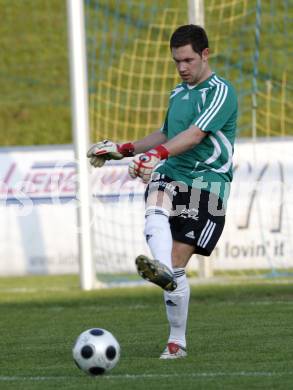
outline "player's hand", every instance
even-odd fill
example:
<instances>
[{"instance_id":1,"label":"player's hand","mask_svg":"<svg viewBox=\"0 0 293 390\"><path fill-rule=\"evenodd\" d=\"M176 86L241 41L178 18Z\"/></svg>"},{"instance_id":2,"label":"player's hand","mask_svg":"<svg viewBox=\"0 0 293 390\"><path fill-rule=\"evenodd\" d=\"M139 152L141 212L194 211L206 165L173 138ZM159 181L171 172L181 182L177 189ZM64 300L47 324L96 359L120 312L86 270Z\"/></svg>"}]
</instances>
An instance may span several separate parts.
<instances>
[{"instance_id":1,"label":"player's hand","mask_svg":"<svg viewBox=\"0 0 293 390\"><path fill-rule=\"evenodd\" d=\"M118 145L110 141L106 140L99 142L91 146L87 153L87 156L90 160L90 164L95 167L102 167L104 164L106 160L114 159L118 160L123 158L123 156L118 150Z\"/></svg>"},{"instance_id":2,"label":"player's hand","mask_svg":"<svg viewBox=\"0 0 293 390\"><path fill-rule=\"evenodd\" d=\"M87 157L90 159L90 164L95 167L101 167L105 164L106 160L119 160L125 157L129 156L133 156L134 151L134 147L132 143L127 143L120 145L114 143L108 140L105 140L91 146L87 153Z\"/></svg>"},{"instance_id":3,"label":"player's hand","mask_svg":"<svg viewBox=\"0 0 293 390\"><path fill-rule=\"evenodd\" d=\"M136 155L130 163L128 168L129 174L132 178L140 177L144 183L148 183L151 177L151 175L154 169L162 159L168 158L169 153L167 149L162 145L156 147L156 148L142 154Z\"/></svg>"}]
</instances>

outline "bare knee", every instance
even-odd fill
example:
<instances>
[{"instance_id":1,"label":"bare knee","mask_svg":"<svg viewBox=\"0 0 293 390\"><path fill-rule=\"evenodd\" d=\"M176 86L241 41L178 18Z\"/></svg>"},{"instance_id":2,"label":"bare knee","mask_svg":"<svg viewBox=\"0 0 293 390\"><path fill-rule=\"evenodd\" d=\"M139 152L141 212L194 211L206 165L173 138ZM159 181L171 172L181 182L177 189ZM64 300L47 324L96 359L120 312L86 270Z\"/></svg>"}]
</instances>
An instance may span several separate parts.
<instances>
[{"instance_id":1,"label":"bare knee","mask_svg":"<svg viewBox=\"0 0 293 390\"><path fill-rule=\"evenodd\" d=\"M175 268L185 268L190 258L194 252L194 247L188 244L182 243L174 240L173 242L172 253L172 266Z\"/></svg>"}]
</instances>

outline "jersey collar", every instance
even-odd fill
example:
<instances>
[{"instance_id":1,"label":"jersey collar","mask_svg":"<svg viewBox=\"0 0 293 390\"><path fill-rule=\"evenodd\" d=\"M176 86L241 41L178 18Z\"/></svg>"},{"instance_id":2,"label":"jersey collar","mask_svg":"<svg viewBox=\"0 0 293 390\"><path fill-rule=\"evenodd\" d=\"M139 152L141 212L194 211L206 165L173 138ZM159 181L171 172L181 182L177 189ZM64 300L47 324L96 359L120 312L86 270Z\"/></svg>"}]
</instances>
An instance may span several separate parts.
<instances>
[{"instance_id":1,"label":"jersey collar","mask_svg":"<svg viewBox=\"0 0 293 390\"><path fill-rule=\"evenodd\" d=\"M206 87L210 87L209 82L215 75L215 73L213 72L210 77L209 77L205 80L200 83L195 85L196 86L190 86L185 82L182 83L182 86L186 89L190 90L197 89L195 90L201 89Z\"/></svg>"}]
</instances>

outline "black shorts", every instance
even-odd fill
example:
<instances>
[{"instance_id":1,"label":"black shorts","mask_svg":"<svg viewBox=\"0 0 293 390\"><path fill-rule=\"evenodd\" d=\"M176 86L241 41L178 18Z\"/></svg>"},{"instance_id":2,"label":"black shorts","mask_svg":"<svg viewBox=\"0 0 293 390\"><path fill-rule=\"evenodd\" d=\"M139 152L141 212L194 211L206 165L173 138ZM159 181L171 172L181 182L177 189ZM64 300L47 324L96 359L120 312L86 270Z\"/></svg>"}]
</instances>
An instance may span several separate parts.
<instances>
[{"instance_id":1,"label":"black shorts","mask_svg":"<svg viewBox=\"0 0 293 390\"><path fill-rule=\"evenodd\" d=\"M210 256L218 241L224 228L225 220L225 210L223 207L221 199L215 195L207 191L193 188L187 186L183 183L175 181L161 174L156 174L148 185L145 194L145 199L147 199L148 195L154 191L164 191L172 201L172 211L169 220L173 239L190 245L194 246L194 253L206 256Z\"/></svg>"}]
</instances>

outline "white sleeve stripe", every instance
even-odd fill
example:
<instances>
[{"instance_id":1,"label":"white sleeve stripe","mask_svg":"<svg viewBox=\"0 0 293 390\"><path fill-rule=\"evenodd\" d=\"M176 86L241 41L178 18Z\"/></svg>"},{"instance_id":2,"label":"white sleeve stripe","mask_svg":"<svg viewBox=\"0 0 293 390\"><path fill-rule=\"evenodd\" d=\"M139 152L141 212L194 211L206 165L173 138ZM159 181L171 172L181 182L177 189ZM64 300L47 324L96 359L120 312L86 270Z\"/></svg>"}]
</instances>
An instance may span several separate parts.
<instances>
[{"instance_id":1,"label":"white sleeve stripe","mask_svg":"<svg viewBox=\"0 0 293 390\"><path fill-rule=\"evenodd\" d=\"M222 83L223 83L215 74L215 77L214 77L217 82Z\"/></svg>"},{"instance_id":2,"label":"white sleeve stripe","mask_svg":"<svg viewBox=\"0 0 293 390\"><path fill-rule=\"evenodd\" d=\"M218 95L217 101L215 103L213 107L201 121L200 125L203 130L207 127L208 123L212 120L221 107L225 101L227 94L227 92L228 88L223 84L221 84L220 87L220 91Z\"/></svg>"},{"instance_id":3,"label":"white sleeve stripe","mask_svg":"<svg viewBox=\"0 0 293 390\"><path fill-rule=\"evenodd\" d=\"M210 115L207 115L206 120L208 120L208 116L210 116L215 109L216 109L216 113L218 112L220 108L223 104L225 101L227 95L228 89L228 87L220 80L215 76L215 80L212 80L215 85L217 85L215 84L221 85L221 93L222 95L224 89L224 98L220 101L219 102L220 97L217 101L215 105L209 114ZM206 127L207 125L215 115L215 113L210 120L204 125L206 129Z\"/></svg>"},{"instance_id":4,"label":"white sleeve stripe","mask_svg":"<svg viewBox=\"0 0 293 390\"><path fill-rule=\"evenodd\" d=\"M210 111L213 107L218 97L220 87L219 83L216 88L216 91L212 101L208 108L205 110L197 120L195 123L195 125L199 127L200 122L204 119L204 117L208 115ZM211 82L209 83L213 85L213 83Z\"/></svg>"},{"instance_id":5,"label":"white sleeve stripe","mask_svg":"<svg viewBox=\"0 0 293 390\"><path fill-rule=\"evenodd\" d=\"M214 97L210 105L197 120L194 124L199 127L203 130L205 130L207 126L217 113L220 109L221 107L224 103L226 99L228 91L228 87L223 83L221 82L217 82L217 89Z\"/></svg>"},{"instance_id":6,"label":"white sleeve stripe","mask_svg":"<svg viewBox=\"0 0 293 390\"><path fill-rule=\"evenodd\" d=\"M226 99L228 92L228 87L226 86L224 86L224 96L217 108L213 113L209 119L207 119L206 123L204 125L203 130L205 130L208 125L212 120L218 112L224 103Z\"/></svg>"}]
</instances>

